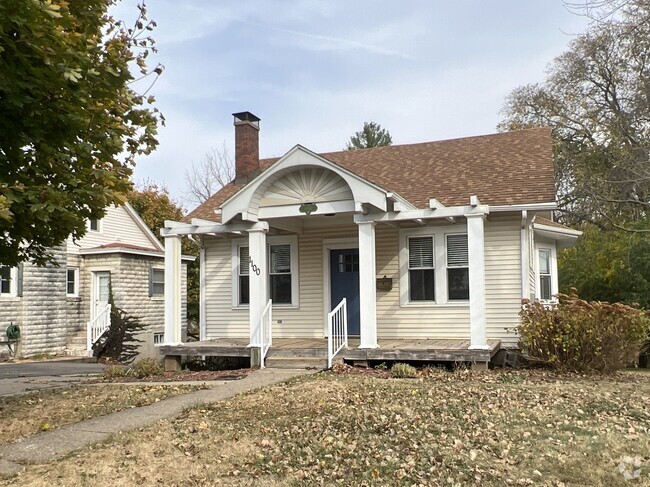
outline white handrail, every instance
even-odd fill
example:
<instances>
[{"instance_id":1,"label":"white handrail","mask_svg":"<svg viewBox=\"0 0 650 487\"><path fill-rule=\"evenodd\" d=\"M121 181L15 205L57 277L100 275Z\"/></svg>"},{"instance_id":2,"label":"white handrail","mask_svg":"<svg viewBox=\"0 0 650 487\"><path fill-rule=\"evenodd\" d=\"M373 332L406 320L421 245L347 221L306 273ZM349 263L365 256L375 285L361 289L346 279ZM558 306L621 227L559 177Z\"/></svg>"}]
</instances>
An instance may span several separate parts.
<instances>
[{"instance_id":1,"label":"white handrail","mask_svg":"<svg viewBox=\"0 0 650 487\"><path fill-rule=\"evenodd\" d=\"M87 323L87 351L89 355L92 355L92 348L94 343L98 341L101 336L109 329L111 322L110 323L111 309L111 304L107 304L97 316Z\"/></svg>"},{"instance_id":2,"label":"white handrail","mask_svg":"<svg viewBox=\"0 0 650 487\"><path fill-rule=\"evenodd\" d=\"M259 347L260 349L260 368L264 368L265 357L272 343L272 300L269 300L260 318L258 326L258 335L260 339Z\"/></svg>"},{"instance_id":3,"label":"white handrail","mask_svg":"<svg viewBox=\"0 0 650 487\"><path fill-rule=\"evenodd\" d=\"M343 298L341 302L328 315L328 369L332 367L333 359L344 347L348 347L348 334L347 311L347 303L346 298Z\"/></svg>"}]
</instances>

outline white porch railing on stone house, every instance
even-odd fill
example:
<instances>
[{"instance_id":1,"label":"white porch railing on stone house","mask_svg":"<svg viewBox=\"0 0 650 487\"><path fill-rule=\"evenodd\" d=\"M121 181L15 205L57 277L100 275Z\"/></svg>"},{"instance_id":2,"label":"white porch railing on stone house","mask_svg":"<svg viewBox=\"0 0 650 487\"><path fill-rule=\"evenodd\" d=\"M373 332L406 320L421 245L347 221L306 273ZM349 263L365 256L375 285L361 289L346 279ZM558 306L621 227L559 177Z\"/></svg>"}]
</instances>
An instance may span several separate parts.
<instances>
[{"instance_id":1,"label":"white porch railing on stone house","mask_svg":"<svg viewBox=\"0 0 650 487\"><path fill-rule=\"evenodd\" d=\"M89 355L92 355L92 348L94 343L109 329L111 322L110 323L111 309L111 304L107 304L95 318L88 322L87 327L87 351Z\"/></svg>"},{"instance_id":2,"label":"white porch railing on stone house","mask_svg":"<svg viewBox=\"0 0 650 487\"><path fill-rule=\"evenodd\" d=\"M258 338L259 342L257 343L252 343L248 346L259 347L260 351L260 368L264 368L264 363L266 355L272 343L272 300L269 299L266 306L263 311L259 321L255 330L253 336Z\"/></svg>"},{"instance_id":3,"label":"white porch railing on stone house","mask_svg":"<svg viewBox=\"0 0 650 487\"><path fill-rule=\"evenodd\" d=\"M347 306L346 298L343 298L341 302L337 305L335 309L328 313L328 348L327 363L328 369L332 367L333 359L343 348L348 346Z\"/></svg>"}]
</instances>

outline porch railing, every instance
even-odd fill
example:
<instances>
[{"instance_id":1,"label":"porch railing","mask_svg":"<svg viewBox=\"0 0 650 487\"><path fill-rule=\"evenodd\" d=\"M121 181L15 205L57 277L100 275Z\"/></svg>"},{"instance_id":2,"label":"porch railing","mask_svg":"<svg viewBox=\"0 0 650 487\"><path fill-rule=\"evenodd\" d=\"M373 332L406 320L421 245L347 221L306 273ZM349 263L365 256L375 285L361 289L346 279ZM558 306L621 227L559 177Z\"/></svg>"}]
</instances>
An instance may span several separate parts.
<instances>
[{"instance_id":1,"label":"porch railing","mask_svg":"<svg viewBox=\"0 0 650 487\"><path fill-rule=\"evenodd\" d=\"M264 363L266 355L272 343L272 300L269 300L260 318L255 336L259 337L260 341L258 345L260 349L260 368L264 368Z\"/></svg>"},{"instance_id":2,"label":"porch railing","mask_svg":"<svg viewBox=\"0 0 650 487\"><path fill-rule=\"evenodd\" d=\"M92 348L94 343L109 329L111 322L110 323L111 309L111 304L107 304L96 317L87 323L87 351L89 355L92 355Z\"/></svg>"},{"instance_id":3,"label":"porch railing","mask_svg":"<svg viewBox=\"0 0 650 487\"><path fill-rule=\"evenodd\" d=\"M328 313L328 353L327 357L328 363L328 368L332 368L333 359L341 350L343 348L348 346L347 302L345 297L341 302L337 305L335 309Z\"/></svg>"}]
</instances>

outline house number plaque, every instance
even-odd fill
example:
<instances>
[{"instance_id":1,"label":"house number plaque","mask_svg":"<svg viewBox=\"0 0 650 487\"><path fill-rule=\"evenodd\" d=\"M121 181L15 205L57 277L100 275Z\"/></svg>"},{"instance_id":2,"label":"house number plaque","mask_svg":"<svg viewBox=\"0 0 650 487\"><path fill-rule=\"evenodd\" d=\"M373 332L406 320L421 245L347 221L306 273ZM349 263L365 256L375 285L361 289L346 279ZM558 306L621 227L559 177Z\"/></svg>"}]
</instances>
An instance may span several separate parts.
<instances>
[{"instance_id":1,"label":"house number plaque","mask_svg":"<svg viewBox=\"0 0 650 487\"><path fill-rule=\"evenodd\" d=\"M251 270L257 275L259 276L261 272L261 271L257 265L255 264L254 263L251 257L249 257L249 262Z\"/></svg>"}]
</instances>

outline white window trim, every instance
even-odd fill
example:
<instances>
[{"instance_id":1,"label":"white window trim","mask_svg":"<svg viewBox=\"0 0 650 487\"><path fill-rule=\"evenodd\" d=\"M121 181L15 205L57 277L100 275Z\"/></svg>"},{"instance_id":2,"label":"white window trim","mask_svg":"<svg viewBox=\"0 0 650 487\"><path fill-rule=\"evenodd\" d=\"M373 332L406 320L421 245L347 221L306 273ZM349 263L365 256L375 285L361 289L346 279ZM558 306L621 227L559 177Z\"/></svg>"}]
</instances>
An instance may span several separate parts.
<instances>
[{"instance_id":1,"label":"white window trim","mask_svg":"<svg viewBox=\"0 0 650 487\"><path fill-rule=\"evenodd\" d=\"M557 301L557 299L553 297L549 300L545 300L541 299L541 277L539 265L539 250L550 250L551 292L551 296L557 295L559 291L557 261L557 251L554 243L537 243L535 246L534 259L535 257L535 281L536 289L535 295L542 303L552 303Z\"/></svg>"},{"instance_id":2,"label":"white window trim","mask_svg":"<svg viewBox=\"0 0 650 487\"><path fill-rule=\"evenodd\" d=\"M80 275L78 267L68 267L66 270L66 297L79 297L79 277ZM68 293L68 271L74 271L74 288L73 293Z\"/></svg>"},{"instance_id":3,"label":"white window trim","mask_svg":"<svg viewBox=\"0 0 650 487\"><path fill-rule=\"evenodd\" d=\"M291 266L292 300L291 304L273 304L273 308L299 308L299 275L298 237L294 235L286 236L273 236L267 237L266 242L267 247L266 252L267 264L266 268L269 269L268 265L271 245L290 244ZM248 239L233 239L231 242L231 305L232 309L249 309L249 304L239 304L239 247L249 247ZM270 280L268 273L266 279Z\"/></svg>"},{"instance_id":4,"label":"white window trim","mask_svg":"<svg viewBox=\"0 0 650 487\"><path fill-rule=\"evenodd\" d=\"M290 247L291 274L292 296L291 303L273 304L274 308L299 308L299 283L298 260L298 241L297 236L293 235L294 236L275 236L267 237L267 264L266 268L270 271L270 245L277 245L288 244ZM269 283L269 291L270 289L270 276L267 276Z\"/></svg>"},{"instance_id":5,"label":"white window trim","mask_svg":"<svg viewBox=\"0 0 650 487\"><path fill-rule=\"evenodd\" d=\"M452 304L458 303L465 304L469 305L469 299L462 299L452 300L448 298L448 294L449 290L447 279L448 275L448 269L468 269L469 272L469 258L467 266L449 266L447 256L447 237L453 235L467 235L468 239L468 254L469 252L469 237L467 231L463 232L449 232L444 234L445 256L445 292L447 297L447 301Z\"/></svg>"},{"instance_id":6,"label":"white window trim","mask_svg":"<svg viewBox=\"0 0 650 487\"><path fill-rule=\"evenodd\" d=\"M400 307L458 307L469 308L469 301L448 300L447 275L446 234L467 234L467 227L463 223L452 226L429 227L408 229L400 229L399 234L399 269ZM435 301L409 301L409 263L408 238L416 236L434 236L435 280Z\"/></svg>"},{"instance_id":7,"label":"white window trim","mask_svg":"<svg viewBox=\"0 0 650 487\"><path fill-rule=\"evenodd\" d=\"M2 293L0 290L0 298L17 298L17 293L18 267L11 267L10 274L10 288L9 293Z\"/></svg>"},{"instance_id":8,"label":"white window trim","mask_svg":"<svg viewBox=\"0 0 650 487\"><path fill-rule=\"evenodd\" d=\"M97 221L97 230L95 230L91 229L91 222L92 218L87 221L87 231L89 232L98 233L102 233L103 227L103 219L96 219Z\"/></svg>"},{"instance_id":9,"label":"white window trim","mask_svg":"<svg viewBox=\"0 0 650 487\"><path fill-rule=\"evenodd\" d=\"M165 297L164 289L162 293L158 294L153 293L153 281L151 284L152 294L149 298L156 300L164 300L164 295ZM151 277L153 280L153 276L154 272L153 271L159 271L163 272L163 276L165 271L164 267L152 266L152 271ZM164 281L165 283L164 276L163 278L163 290L164 288Z\"/></svg>"}]
</instances>

